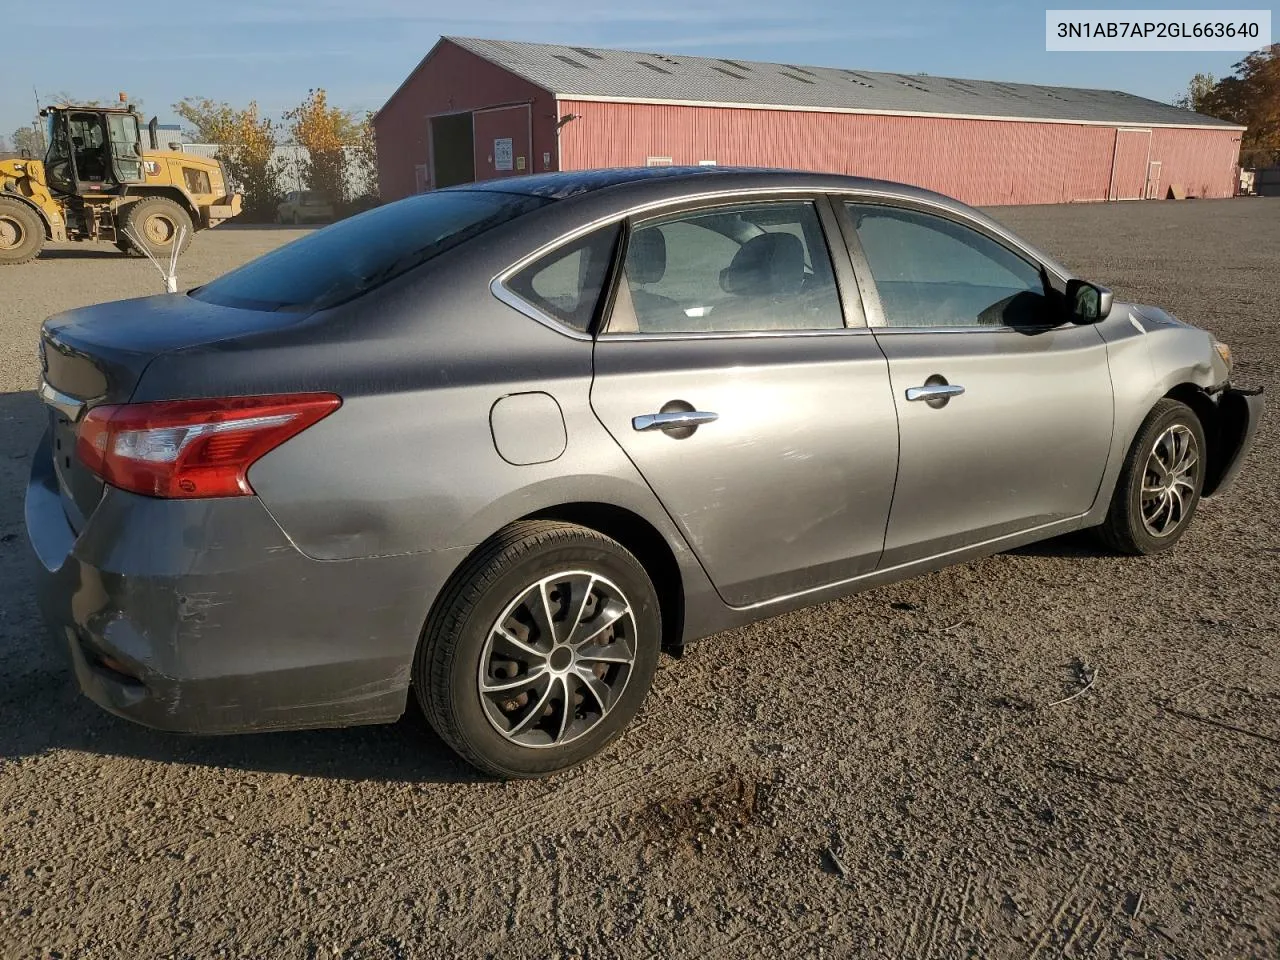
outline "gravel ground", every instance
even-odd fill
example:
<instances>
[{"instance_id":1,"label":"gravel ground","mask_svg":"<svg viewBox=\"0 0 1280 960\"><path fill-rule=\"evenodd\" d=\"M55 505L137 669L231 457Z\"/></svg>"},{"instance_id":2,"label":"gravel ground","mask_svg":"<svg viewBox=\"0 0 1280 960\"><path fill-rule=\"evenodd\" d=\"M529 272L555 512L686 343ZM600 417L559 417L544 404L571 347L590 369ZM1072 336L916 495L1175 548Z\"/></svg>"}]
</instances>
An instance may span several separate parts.
<instances>
[{"instance_id":1,"label":"gravel ground","mask_svg":"<svg viewBox=\"0 0 1280 960\"><path fill-rule=\"evenodd\" d=\"M1280 626L1280 439L1273 405L1242 477L1226 500L1208 503L1177 550L1156 559L1119 559L1096 552L1084 538L1050 542L726 633L663 663L641 719L602 759L547 783L480 782L412 717L390 727L209 739L161 735L112 718L75 694L64 666L42 652L25 563L21 492L40 421L33 350L39 320L65 307L158 290L153 267L77 246L0 274L0 740L0 954L6 957L830 956L835 957L1277 957L1280 949L1280 676L1276 656ZM1235 346L1239 380L1277 391L1280 199L998 209L994 215L1120 296L1163 305ZM298 234L290 230L221 229L197 238L180 277L191 285ZM1092 689L1066 703L1082 665L1097 672Z\"/></svg>"}]
</instances>

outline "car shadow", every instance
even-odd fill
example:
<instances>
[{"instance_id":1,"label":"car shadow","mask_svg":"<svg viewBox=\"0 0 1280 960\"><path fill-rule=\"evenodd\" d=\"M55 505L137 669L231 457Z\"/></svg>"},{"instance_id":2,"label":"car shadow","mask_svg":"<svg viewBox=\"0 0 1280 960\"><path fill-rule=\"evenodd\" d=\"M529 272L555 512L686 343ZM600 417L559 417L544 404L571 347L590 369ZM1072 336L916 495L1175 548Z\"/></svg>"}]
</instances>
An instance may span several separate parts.
<instances>
[{"instance_id":1,"label":"car shadow","mask_svg":"<svg viewBox=\"0 0 1280 960\"><path fill-rule=\"evenodd\" d=\"M54 644L50 644L34 599L33 559L26 536L22 510L31 456L46 422L45 409L33 391L0 394L0 677L0 769L9 761L65 750L174 763L338 779L416 782L470 782L484 779L437 738L414 704L398 722L387 725L214 737L185 736L147 729L108 714L79 694L66 655Z\"/></svg>"},{"instance_id":2,"label":"car shadow","mask_svg":"<svg viewBox=\"0 0 1280 960\"><path fill-rule=\"evenodd\" d=\"M1090 531L1082 530L1063 535L1052 539L1037 542L1013 549L1005 552L1015 555L1042 557L1080 558L1098 558L1115 557L1115 553L1107 549L1096 541Z\"/></svg>"},{"instance_id":3,"label":"car shadow","mask_svg":"<svg viewBox=\"0 0 1280 960\"><path fill-rule=\"evenodd\" d=\"M151 762L356 781L463 783L483 781L484 777L461 760L436 736L415 705L396 723L372 726L215 736L182 735L149 729L107 713L79 694L71 670L47 647L42 637L21 631L14 637L29 650L26 658L10 648L3 657L11 670L26 671L13 676L0 704L0 763L62 750L146 760Z\"/></svg>"}]
</instances>

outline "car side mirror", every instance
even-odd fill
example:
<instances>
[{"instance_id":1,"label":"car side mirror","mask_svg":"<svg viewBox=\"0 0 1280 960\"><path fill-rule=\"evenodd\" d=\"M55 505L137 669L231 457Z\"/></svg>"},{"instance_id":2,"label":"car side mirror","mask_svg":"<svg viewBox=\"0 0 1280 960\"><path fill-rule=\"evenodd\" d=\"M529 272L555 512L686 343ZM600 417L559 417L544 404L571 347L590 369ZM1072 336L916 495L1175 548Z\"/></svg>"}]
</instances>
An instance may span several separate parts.
<instances>
[{"instance_id":1,"label":"car side mirror","mask_svg":"<svg viewBox=\"0 0 1280 960\"><path fill-rule=\"evenodd\" d=\"M1114 298L1111 290L1079 279L1073 279L1068 282L1065 294L1066 305L1072 322L1082 325L1096 323L1106 318L1110 313Z\"/></svg>"}]
</instances>

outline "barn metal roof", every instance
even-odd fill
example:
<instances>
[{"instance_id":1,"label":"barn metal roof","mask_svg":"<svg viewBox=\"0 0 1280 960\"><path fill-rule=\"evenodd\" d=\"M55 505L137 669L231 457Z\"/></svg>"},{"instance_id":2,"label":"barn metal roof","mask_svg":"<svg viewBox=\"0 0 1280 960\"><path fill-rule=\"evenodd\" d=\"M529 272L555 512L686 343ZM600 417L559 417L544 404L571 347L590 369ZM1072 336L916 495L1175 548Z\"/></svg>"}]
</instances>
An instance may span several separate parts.
<instances>
[{"instance_id":1,"label":"barn metal roof","mask_svg":"<svg viewBox=\"0 0 1280 960\"><path fill-rule=\"evenodd\" d=\"M1056 87L727 59L644 53L610 49L458 37L443 38L562 98L593 99L820 111L974 117L1088 123L1240 128L1221 120L1120 91Z\"/></svg>"}]
</instances>

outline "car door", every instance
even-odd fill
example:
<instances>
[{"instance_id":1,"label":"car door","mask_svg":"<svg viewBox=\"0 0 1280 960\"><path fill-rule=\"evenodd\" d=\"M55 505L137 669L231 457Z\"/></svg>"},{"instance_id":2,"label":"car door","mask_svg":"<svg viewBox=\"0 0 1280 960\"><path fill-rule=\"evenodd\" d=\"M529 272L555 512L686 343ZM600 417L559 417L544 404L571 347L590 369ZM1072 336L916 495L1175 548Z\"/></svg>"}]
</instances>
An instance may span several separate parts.
<instances>
[{"instance_id":1,"label":"car door","mask_svg":"<svg viewBox=\"0 0 1280 960\"><path fill-rule=\"evenodd\" d=\"M826 200L793 199L707 204L632 223L610 316L596 343L591 401L596 415L637 467L684 535L726 603L741 608L873 571L882 548L897 460L897 426L884 357L864 325L847 254ZM826 243L832 234L842 254L834 263Z\"/></svg>"},{"instance_id":2,"label":"car door","mask_svg":"<svg viewBox=\"0 0 1280 960\"><path fill-rule=\"evenodd\" d=\"M887 358L900 435L899 471L881 564L882 569L1080 516L1093 506L1105 466L1112 433L1113 399L1105 345L1095 326L1068 324L1045 268L1007 239L955 213L877 203L845 203L842 210L872 329Z\"/></svg>"}]
</instances>

